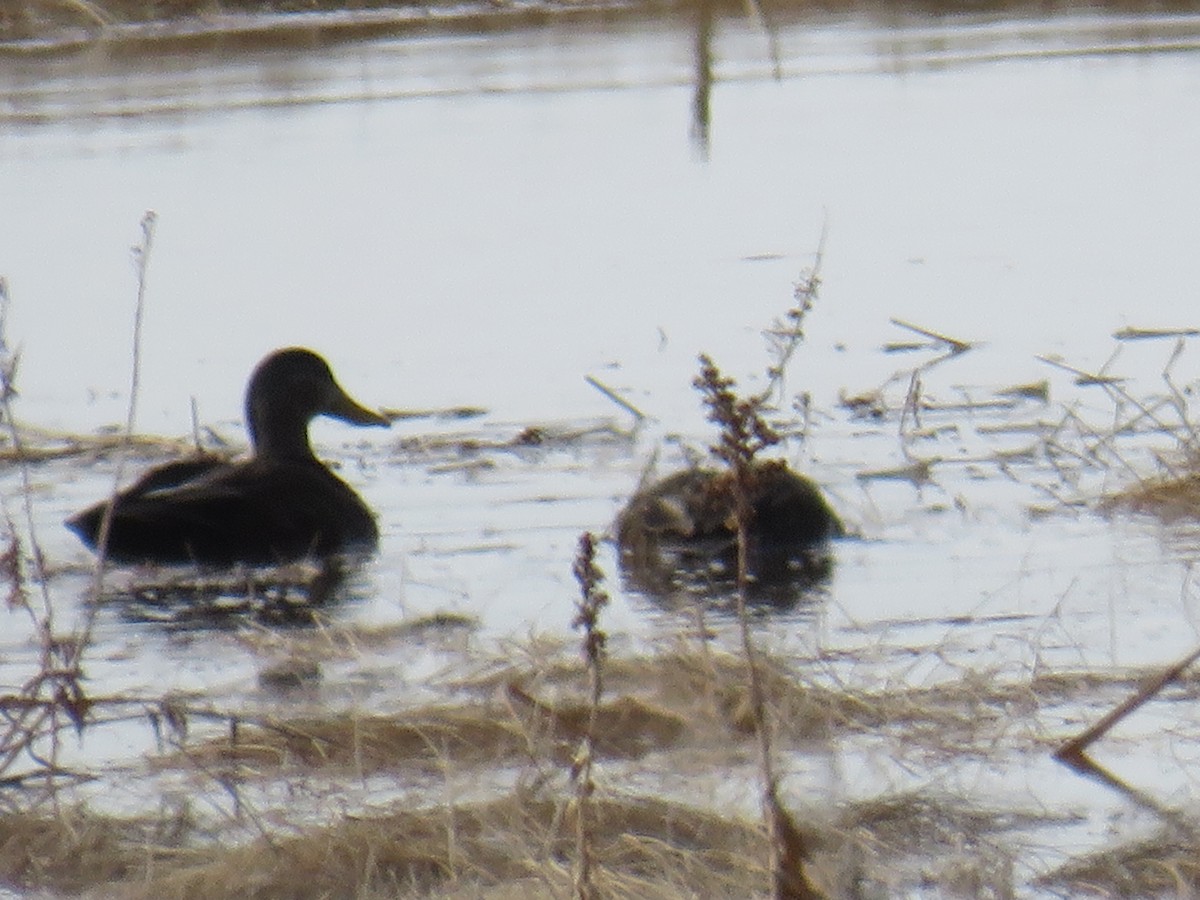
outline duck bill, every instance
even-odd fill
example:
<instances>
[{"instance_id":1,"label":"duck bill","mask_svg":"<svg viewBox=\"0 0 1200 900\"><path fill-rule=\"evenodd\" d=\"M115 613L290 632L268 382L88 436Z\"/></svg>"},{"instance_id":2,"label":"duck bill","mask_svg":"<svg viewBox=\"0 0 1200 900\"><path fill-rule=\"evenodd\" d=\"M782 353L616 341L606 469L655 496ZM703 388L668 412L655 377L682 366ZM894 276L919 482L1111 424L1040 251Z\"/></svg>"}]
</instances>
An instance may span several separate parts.
<instances>
[{"instance_id":1,"label":"duck bill","mask_svg":"<svg viewBox=\"0 0 1200 900\"><path fill-rule=\"evenodd\" d=\"M381 414L360 405L344 392L339 389L331 400L329 407L325 410L326 414L334 418L357 425L390 427L391 421Z\"/></svg>"}]
</instances>

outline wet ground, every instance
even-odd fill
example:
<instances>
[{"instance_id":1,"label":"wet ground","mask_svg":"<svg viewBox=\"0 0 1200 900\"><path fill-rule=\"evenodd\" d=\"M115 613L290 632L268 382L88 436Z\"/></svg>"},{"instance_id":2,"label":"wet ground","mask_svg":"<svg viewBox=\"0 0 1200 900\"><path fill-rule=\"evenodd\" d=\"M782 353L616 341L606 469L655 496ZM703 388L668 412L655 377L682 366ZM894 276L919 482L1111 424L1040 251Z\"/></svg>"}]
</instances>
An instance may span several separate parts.
<instances>
[{"instance_id":1,"label":"wet ground","mask_svg":"<svg viewBox=\"0 0 1200 900\"><path fill-rule=\"evenodd\" d=\"M793 285L819 261L822 284L778 417L792 435L784 455L819 481L856 536L839 543L830 584L758 624L765 645L824 684L853 689L925 689L973 678L1021 684L1047 672L1111 672L1170 663L1197 644L1192 533L1096 509L1097 499L1151 473L1191 440L1187 408L1198 362L1193 336L1146 339L1114 338L1125 327L1185 329L1199 261L1191 246L1200 207L1194 164L1200 131L1189 111L1200 75L1195 18L1066 12L1048 19L914 17L886 27L873 15L810 19L768 36L738 15L715 20L709 84L691 20L589 19L486 34L440 31L304 48L246 47L130 54L103 42L41 57L3 55L0 156L7 341L21 350L16 413L39 448L120 425L127 409L135 284L127 256L144 209L159 215L149 261L137 430L187 439L194 401L205 442L245 443L238 416L245 376L264 351L291 343L320 349L359 401L391 409L480 409L480 416L406 418L384 433L319 423L313 438L380 515L382 551L325 611L332 627L387 630L436 614L474 621L461 640L386 640L324 661L316 706L391 711L444 695L448 671L488 665L537 639L573 640L571 558L581 530L604 531L653 458L665 472L712 439L691 382L701 350L753 390L770 360L763 332L791 306ZM792 781L842 800L918 790L1069 817L1015 830L1015 883L1034 896L1037 875L1150 829L1155 818L1055 763L1047 751L1121 699L1123 686L1014 715L1012 744L955 758L906 750L903 728L790 758ZM273 627L246 616L196 623L185 608L110 601L100 607L85 671L99 694L178 695L249 711L289 709L271 683ZM23 534L26 494L61 628L85 615L90 560L60 521L111 489L115 455L76 452L3 477L5 512ZM1112 745L1122 778L1176 808L1195 791L1187 713L1166 704ZM612 548L600 556L615 600L604 621L618 653L643 653L696 626L691 612L623 587ZM143 725L92 729L69 759L102 775L86 792L117 808L154 802L124 775L154 741ZM20 685L37 662L27 616L15 611L0 645L0 684ZM605 384L649 417L642 425L584 378ZM1128 380L1106 387L1041 357ZM972 344L961 355L896 319ZM145 449L128 462L130 472L165 455Z\"/></svg>"}]
</instances>

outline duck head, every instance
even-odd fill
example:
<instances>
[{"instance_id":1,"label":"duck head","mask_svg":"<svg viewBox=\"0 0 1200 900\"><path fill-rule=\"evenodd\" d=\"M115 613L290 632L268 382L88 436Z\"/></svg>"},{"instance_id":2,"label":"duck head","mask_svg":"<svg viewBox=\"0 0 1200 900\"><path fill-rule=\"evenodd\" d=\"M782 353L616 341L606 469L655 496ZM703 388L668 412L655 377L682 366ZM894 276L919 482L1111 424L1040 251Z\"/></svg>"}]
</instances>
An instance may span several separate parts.
<instances>
[{"instance_id":1,"label":"duck head","mask_svg":"<svg viewBox=\"0 0 1200 900\"><path fill-rule=\"evenodd\" d=\"M301 348L288 348L274 352L259 363L249 381L245 403L245 415L256 457L279 459L312 459L313 455L308 439L308 425L313 417L324 415L357 425L390 426L388 418L358 404L337 383L327 362L314 352Z\"/></svg>"}]
</instances>

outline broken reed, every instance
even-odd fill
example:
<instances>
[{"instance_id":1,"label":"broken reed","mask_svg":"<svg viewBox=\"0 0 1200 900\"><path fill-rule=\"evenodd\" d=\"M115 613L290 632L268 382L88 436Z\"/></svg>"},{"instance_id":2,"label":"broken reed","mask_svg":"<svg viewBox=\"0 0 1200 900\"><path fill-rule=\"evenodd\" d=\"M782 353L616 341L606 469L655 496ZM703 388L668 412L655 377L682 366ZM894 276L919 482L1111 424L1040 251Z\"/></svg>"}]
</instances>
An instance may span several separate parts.
<instances>
[{"instance_id":1,"label":"broken reed","mask_svg":"<svg viewBox=\"0 0 1200 900\"><path fill-rule=\"evenodd\" d=\"M603 574L595 562L596 539L591 533L586 532L580 536L577 554L573 566L573 573L580 587L581 596L572 626L583 630L582 651L589 677L589 711L584 733L572 764L571 775L575 790L576 818L576 864L573 881L574 896L582 900L598 900L600 895L594 883L594 848L591 824L591 800L595 787L592 775L596 725L603 687L602 668L608 635L599 627L599 613L610 599L602 588Z\"/></svg>"},{"instance_id":2,"label":"broken reed","mask_svg":"<svg viewBox=\"0 0 1200 900\"><path fill-rule=\"evenodd\" d=\"M709 450L722 461L732 476L737 544L737 575L736 610L745 661L749 711L758 738L759 766L763 784L762 807L768 838L772 896L778 900L814 900L823 896L809 881L804 865L808 854L802 835L780 799L764 687L747 611L751 577L748 566L754 511L751 502L756 458L761 451L783 440L765 419L766 393L740 399L734 390L735 380L723 376L711 359L703 354L699 357L701 372L693 382L708 409L707 419L718 427L718 440Z\"/></svg>"}]
</instances>

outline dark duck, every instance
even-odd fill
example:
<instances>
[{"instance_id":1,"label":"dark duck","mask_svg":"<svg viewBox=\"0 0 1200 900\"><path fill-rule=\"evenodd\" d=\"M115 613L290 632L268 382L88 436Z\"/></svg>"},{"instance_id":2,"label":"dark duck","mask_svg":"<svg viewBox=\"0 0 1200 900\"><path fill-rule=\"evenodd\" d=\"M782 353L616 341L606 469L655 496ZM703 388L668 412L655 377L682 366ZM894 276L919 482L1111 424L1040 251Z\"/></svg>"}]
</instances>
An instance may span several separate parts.
<instances>
[{"instance_id":1,"label":"dark duck","mask_svg":"<svg viewBox=\"0 0 1200 900\"><path fill-rule=\"evenodd\" d=\"M616 528L622 563L635 582L657 593L678 586L678 576L691 573L708 579L715 574L736 572L737 536L733 474L699 467L678 472L638 491L618 516ZM749 485L748 562L751 576L758 581L818 582L829 575L828 541L844 535L844 527L816 484L779 461L755 463Z\"/></svg>"},{"instance_id":2,"label":"dark duck","mask_svg":"<svg viewBox=\"0 0 1200 900\"><path fill-rule=\"evenodd\" d=\"M389 426L387 418L358 404L338 385L327 362L307 349L291 348L270 353L256 368L246 390L245 415L252 446L251 458L233 463L210 455L174 462L152 470L122 492L73 516L66 524L93 550L99 549L101 527L110 501L112 509L104 554L119 563L198 564L208 566L278 563L352 553L370 553L378 544L378 531L373 513L353 490L315 457L308 439L309 421L320 414L356 425Z\"/></svg>"}]
</instances>

